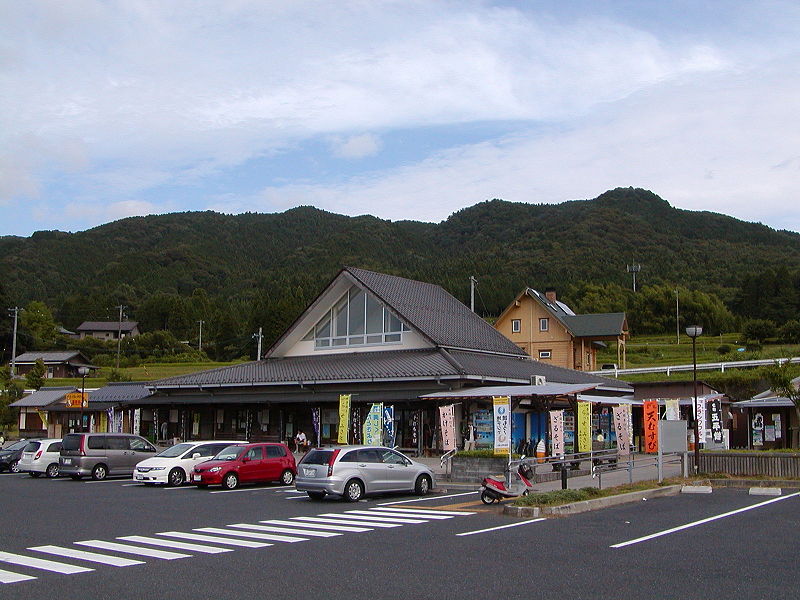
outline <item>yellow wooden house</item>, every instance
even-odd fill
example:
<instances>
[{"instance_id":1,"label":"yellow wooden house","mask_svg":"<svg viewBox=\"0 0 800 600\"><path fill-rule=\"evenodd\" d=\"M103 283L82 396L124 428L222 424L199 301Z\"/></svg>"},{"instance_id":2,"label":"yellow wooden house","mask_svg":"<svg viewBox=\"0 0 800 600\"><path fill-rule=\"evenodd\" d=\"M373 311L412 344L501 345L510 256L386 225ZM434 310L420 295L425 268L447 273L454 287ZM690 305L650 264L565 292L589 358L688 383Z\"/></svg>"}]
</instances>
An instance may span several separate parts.
<instances>
[{"instance_id":1,"label":"yellow wooden house","mask_svg":"<svg viewBox=\"0 0 800 600\"><path fill-rule=\"evenodd\" d=\"M597 371L597 351L609 341L617 342L617 365L624 369L626 362L626 341L629 335L625 313L607 313L576 315L567 305L558 300L554 289L549 288L543 293L526 287L503 312L495 323L495 328L533 358L565 368L584 371Z\"/></svg>"}]
</instances>

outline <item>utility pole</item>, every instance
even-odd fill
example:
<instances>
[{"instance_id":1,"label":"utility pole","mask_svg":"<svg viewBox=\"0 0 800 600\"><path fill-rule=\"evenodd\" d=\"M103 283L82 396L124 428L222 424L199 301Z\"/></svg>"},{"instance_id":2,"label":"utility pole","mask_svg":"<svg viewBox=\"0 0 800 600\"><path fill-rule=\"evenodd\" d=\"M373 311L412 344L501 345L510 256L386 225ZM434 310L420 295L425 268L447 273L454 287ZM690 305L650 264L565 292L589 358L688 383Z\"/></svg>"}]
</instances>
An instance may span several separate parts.
<instances>
[{"instance_id":1,"label":"utility pole","mask_svg":"<svg viewBox=\"0 0 800 600\"><path fill-rule=\"evenodd\" d=\"M676 299L676 344L680 344L680 333L679 310L679 291L676 287L675 291Z\"/></svg>"},{"instance_id":2,"label":"utility pole","mask_svg":"<svg viewBox=\"0 0 800 600\"><path fill-rule=\"evenodd\" d=\"M16 375L16 349L17 335L18 317L19 311L24 310L16 306L9 310L9 314L13 313L14 320L13 331L12 351L12 355L10 367L10 374L12 378Z\"/></svg>"},{"instance_id":3,"label":"utility pole","mask_svg":"<svg viewBox=\"0 0 800 600\"><path fill-rule=\"evenodd\" d=\"M632 273L633 281L633 291L635 292L637 291L636 282L636 275L641 269L641 265L637 264L632 264L627 266L626 264L627 272Z\"/></svg>"},{"instance_id":4,"label":"utility pole","mask_svg":"<svg viewBox=\"0 0 800 600\"><path fill-rule=\"evenodd\" d=\"M253 334L252 338L257 339L257 355L256 360L261 360L262 340L263 337L262 332L262 327L259 327L258 333Z\"/></svg>"},{"instance_id":5,"label":"utility pole","mask_svg":"<svg viewBox=\"0 0 800 600\"><path fill-rule=\"evenodd\" d=\"M203 319L198 321L199 325L199 337L198 350L202 352L202 328L204 323Z\"/></svg>"},{"instance_id":6,"label":"utility pole","mask_svg":"<svg viewBox=\"0 0 800 600\"><path fill-rule=\"evenodd\" d=\"M474 276L470 276L470 307L472 312L475 313L475 288L477 284L477 280Z\"/></svg>"},{"instance_id":7,"label":"utility pole","mask_svg":"<svg viewBox=\"0 0 800 600\"><path fill-rule=\"evenodd\" d=\"M121 328L123 316L123 311L126 306L120 305L115 308L119 308L118 331L117 344L116 365L116 369L119 370L120 366L121 337Z\"/></svg>"}]
</instances>

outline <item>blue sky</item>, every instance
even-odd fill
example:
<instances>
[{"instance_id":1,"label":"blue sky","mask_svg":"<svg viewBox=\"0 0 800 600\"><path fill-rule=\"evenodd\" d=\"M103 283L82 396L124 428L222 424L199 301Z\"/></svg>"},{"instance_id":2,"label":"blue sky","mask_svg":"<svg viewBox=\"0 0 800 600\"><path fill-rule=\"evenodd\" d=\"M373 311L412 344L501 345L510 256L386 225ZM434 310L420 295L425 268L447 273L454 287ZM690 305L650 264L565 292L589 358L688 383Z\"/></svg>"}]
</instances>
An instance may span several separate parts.
<instances>
[{"instance_id":1,"label":"blue sky","mask_svg":"<svg viewBox=\"0 0 800 600\"><path fill-rule=\"evenodd\" d=\"M794 2L531 1L527 2L429 1L148 1L35 0L0 4L0 234L27 235L44 228L77 231L128 216L191 210L275 212L310 204L336 213L439 222L461 208L492 198L536 204L595 197L611 187L644 186L680 208L711 211L800 232L800 116L800 4Z\"/></svg>"}]
</instances>

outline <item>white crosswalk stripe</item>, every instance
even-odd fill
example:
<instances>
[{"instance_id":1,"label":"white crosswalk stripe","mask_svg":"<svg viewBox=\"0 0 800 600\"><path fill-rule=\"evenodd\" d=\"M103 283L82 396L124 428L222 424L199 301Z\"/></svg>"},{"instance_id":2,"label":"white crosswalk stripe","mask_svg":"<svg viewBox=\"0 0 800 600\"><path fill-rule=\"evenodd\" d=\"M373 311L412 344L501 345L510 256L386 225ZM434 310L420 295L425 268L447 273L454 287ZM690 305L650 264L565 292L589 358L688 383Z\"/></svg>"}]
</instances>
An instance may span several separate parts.
<instances>
[{"instance_id":1,"label":"white crosswalk stripe","mask_svg":"<svg viewBox=\"0 0 800 600\"><path fill-rule=\"evenodd\" d=\"M33 576L25 575L3 570L0 570L0 583L14 583L28 580L37 579Z\"/></svg>"},{"instance_id":2,"label":"white crosswalk stripe","mask_svg":"<svg viewBox=\"0 0 800 600\"><path fill-rule=\"evenodd\" d=\"M194 533L189 533L172 531L160 532L156 535L199 541L243 547L252 548L261 548L273 545L272 544L247 540L205 535Z\"/></svg>"},{"instance_id":3,"label":"white crosswalk stripe","mask_svg":"<svg viewBox=\"0 0 800 600\"><path fill-rule=\"evenodd\" d=\"M431 509L409 508L395 508L387 506L381 506L380 508L372 509L378 511L385 512L416 513L430 515L432 515L466 516L476 514L475 512L463 511L452 511Z\"/></svg>"},{"instance_id":4,"label":"white crosswalk stripe","mask_svg":"<svg viewBox=\"0 0 800 600\"><path fill-rule=\"evenodd\" d=\"M383 515L380 513L373 513L368 511L352 510L340 515L345 518L355 518L364 520L385 522L390 523L398 523L402 524L407 523L411 524L428 522L428 520L410 515L407 517L400 515Z\"/></svg>"},{"instance_id":5,"label":"white crosswalk stripe","mask_svg":"<svg viewBox=\"0 0 800 600\"><path fill-rule=\"evenodd\" d=\"M191 555L125 544L100 540L88 540L75 542L75 544L90 547L149 557L167 560L171 560L190 557Z\"/></svg>"},{"instance_id":6,"label":"white crosswalk stripe","mask_svg":"<svg viewBox=\"0 0 800 600\"><path fill-rule=\"evenodd\" d=\"M211 554L225 553L233 550L229 548L224 548L162 539L144 536L133 535L118 537L119 540L141 543L187 551Z\"/></svg>"},{"instance_id":7,"label":"white crosswalk stripe","mask_svg":"<svg viewBox=\"0 0 800 600\"><path fill-rule=\"evenodd\" d=\"M300 534L301 535L315 537L333 537L343 535L340 533L327 531L301 530L297 528L291 529L293 528L264 525L259 525L241 523L228 525L228 527L239 528L260 531L275 533Z\"/></svg>"},{"instance_id":8,"label":"white crosswalk stripe","mask_svg":"<svg viewBox=\"0 0 800 600\"><path fill-rule=\"evenodd\" d=\"M205 528L198 528L193 530L205 533L209 533L235 536L273 541L292 543L306 541L308 541L308 538L288 536L273 534L242 531L236 531L220 528L209 527Z\"/></svg>"},{"instance_id":9,"label":"white crosswalk stripe","mask_svg":"<svg viewBox=\"0 0 800 600\"><path fill-rule=\"evenodd\" d=\"M324 530L344 532L362 532L373 531L373 528L339 525L327 524L315 524L292 521L280 520L264 520L260 523L282 525L305 528L313 528L317 530Z\"/></svg>"},{"instance_id":10,"label":"white crosswalk stripe","mask_svg":"<svg viewBox=\"0 0 800 600\"><path fill-rule=\"evenodd\" d=\"M66 547L50 545L27 548L30 550L52 554L66 558L74 558L107 565L121 567L145 564L141 561L137 560L107 555Z\"/></svg>"},{"instance_id":11,"label":"white crosswalk stripe","mask_svg":"<svg viewBox=\"0 0 800 600\"><path fill-rule=\"evenodd\" d=\"M72 574L93 571L93 569L45 559L41 559L5 552L0 552L0 561L21 566L29 567L65 574Z\"/></svg>"},{"instance_id":12,"label":"white crosswalk stripe","mask_svg":"<svg viewBox=\"0 0 800 600\"><path fill-rule=\"evenodd\" d=\"M402 525L365 521L359 521L343 518L338 513L331 513L316 517L292 517L293 520L305 521L319 523L338 525L360 525L368 527L390 528L395 527L399 527ZM335 518L331 518L331 514Z\"/></svg>"}]
</instances>

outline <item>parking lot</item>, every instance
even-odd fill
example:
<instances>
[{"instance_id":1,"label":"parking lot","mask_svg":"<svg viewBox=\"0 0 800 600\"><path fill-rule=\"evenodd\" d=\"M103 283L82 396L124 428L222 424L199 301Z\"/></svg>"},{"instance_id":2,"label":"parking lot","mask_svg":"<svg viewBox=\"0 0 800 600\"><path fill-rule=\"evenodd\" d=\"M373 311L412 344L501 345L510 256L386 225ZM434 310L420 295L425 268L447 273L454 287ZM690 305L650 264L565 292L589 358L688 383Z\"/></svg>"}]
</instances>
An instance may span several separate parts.
<instances>
[{"instance_id":1,"label":"parking lot","mask_svg":"<svg viewBox=\"0 0 800 600\"><path fill-rule=\"evenodd\" d=\"M3 473L0 477L3 510L0 514L0 597L51 598L131 598L167 596L171 598L314 597L426 598L553 597L591 598L600 595L663 598L688 597L795 598L800 578L796 562L800 524L800 497L788 489L778 500L747 495L747 490L718 489L709 495L684 495L647 501L559 519L511 519L481 504L476 493L456 492L419 497L408 495L381 496L350 504L333 499L314 502L290 488L275 485L245 486L236 490L146 487L123 478L99 482L33 478Z\"/></svg>"}]
</instances>

